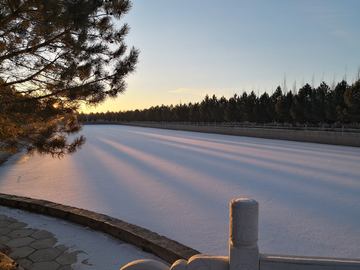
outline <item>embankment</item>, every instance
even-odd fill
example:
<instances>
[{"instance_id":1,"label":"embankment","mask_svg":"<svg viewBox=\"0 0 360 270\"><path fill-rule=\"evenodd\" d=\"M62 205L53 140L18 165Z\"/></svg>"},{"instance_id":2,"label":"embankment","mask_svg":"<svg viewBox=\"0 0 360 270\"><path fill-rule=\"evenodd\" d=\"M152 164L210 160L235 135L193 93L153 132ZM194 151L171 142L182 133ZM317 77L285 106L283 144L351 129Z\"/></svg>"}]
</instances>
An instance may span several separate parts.
<instances>
[{"instance_id":1,"label":"embankment","mask_svg":"<svg viewBox=\"0 0 360 270\"><path fill-rule=\"evenodd\" d=\"M271 139L305 142L306 142L345 146L360 147L360 133L323 131L303 130L268 129L264 128L250 128L234 127L212 126L181 125L171 124L161 124L137 122L93 122L84 124L116 124L134 126L154 128L177 130L186 131L220 134L251 137Z\"/></svg>"},{"instance_id":2,"label":"embankment","mask_svg":"<svg viewBox=\"0 0 360 270\"><path fill-rule=\"evenodd\" d=\"M5 152L0 152L0 165L6 161L11 155L11 153Z\"/></svg>"}]
</instances>

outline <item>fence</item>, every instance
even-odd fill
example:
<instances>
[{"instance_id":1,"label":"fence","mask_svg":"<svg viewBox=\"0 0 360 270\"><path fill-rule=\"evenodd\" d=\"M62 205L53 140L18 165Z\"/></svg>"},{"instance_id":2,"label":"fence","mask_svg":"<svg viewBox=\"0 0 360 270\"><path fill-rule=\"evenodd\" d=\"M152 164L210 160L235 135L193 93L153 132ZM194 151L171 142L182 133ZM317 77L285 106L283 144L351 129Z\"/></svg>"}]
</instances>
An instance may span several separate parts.
<instances>
[{"instance_id":1,"label":"fence","mask_svg":"<svg viewBox=\"0 0 360 270\"><path fill-rule=\"evenodd\" d=\"M82 124L104 124L145 125L158 125L169 126L173 125L184 126L216 127L233 128L248 128L263 129L290 130L305 130L320 131L339 132L343 132L360 133L360 123L341 124L341 122L337 122L332 124L322 123L315 124L307 123L302 124L300 123L281 123L277 122L261 124L246 121L242 122L201 122L179 121L135 121L97 120L95 121L83 121Z\"/></svg>"},{"instance_id":2,"label":"fence","mask_svg":"<svg viewBox=\"0 0 360 270\"><path fill-rule=\"evenodd\" d=\"M290 256L259 253L257 245L258 235L258 203L250 199L236 199L230 202L230 235L229 239L230 251L230 257L198 254L199 252L170 239L135 225L127 223L118 219L86 210L47 201L0 193L0 205L21 209L70 221L97 230L104 232L120 240L134 245L145 251L150 252L172 264L170 270L294 270L360 270L360 259L345 259L314 257ZM139 260L131 263L123 267L122 270L169 270L167 266L157 261L145 260Z\"/></svg>"},{"instance_id":3,"label":"fence","mask_svg":"<svg viewBox=\"0 0 360 270\"><path fill-rule=\"evenodd\" d=\"M207 255L199 254L192 257L187 261L182 259L176 261L170 268L159 262L151 260L140 260L132 262L120 269L122 270L203 270L298 270L360 270L360 259L343 259L315 257L290 256L266 254L260 254L257 243L258 239L258 213L259 205L255 200L244 198L239 199L235 199L230 202L230 223L229 246L229 257L225 256Z\"/></svg>"}]
</instances>

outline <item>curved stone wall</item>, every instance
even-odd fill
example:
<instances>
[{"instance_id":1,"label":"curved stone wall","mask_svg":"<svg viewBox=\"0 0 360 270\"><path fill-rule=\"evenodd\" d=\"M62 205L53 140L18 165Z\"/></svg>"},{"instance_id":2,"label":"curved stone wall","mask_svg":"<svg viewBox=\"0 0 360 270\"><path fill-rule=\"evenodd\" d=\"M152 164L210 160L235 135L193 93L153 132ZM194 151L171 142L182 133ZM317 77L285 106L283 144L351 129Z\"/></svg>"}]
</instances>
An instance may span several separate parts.
<instances>
[{"instance_id":1,"label":"curved stone wall","mask_svg":"<svg viewBox=\"0 0 360 270\"><path fill-rule=\"evenodd\" d=\"M187 260L191 257L199 253L199 252L175 241L143 228L106 215L74 207L64 205L44 200L41 200L0 193L0 205L24 210L63 219L106 233L120 240L131 244L147 252L152 253L158 257L172 264L179 259L183 259Z\"/></svg>"}]
</instances>

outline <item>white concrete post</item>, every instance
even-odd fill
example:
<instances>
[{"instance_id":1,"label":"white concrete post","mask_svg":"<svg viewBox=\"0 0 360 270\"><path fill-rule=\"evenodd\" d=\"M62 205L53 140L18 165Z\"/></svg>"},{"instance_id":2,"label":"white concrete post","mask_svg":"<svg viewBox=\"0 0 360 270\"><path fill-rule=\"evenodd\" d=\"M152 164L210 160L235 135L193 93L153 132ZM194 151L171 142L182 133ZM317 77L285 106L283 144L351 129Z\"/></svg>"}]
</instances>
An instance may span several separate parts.
<instances>
[{"instance_id":1,"label":"white concrete post","mask_svg":"<svg viewBox=\"0 0 360 270\"><path fill-rule=\"evenodd\" d=\"M229 242L230 248L229 257L230 270L259 270L259 251L257 243L258 239L258 218L259 208L258 203L254 200L246 198L239 198L231 201L230 204L230 233Z\"/></svg>"}]
</instances>

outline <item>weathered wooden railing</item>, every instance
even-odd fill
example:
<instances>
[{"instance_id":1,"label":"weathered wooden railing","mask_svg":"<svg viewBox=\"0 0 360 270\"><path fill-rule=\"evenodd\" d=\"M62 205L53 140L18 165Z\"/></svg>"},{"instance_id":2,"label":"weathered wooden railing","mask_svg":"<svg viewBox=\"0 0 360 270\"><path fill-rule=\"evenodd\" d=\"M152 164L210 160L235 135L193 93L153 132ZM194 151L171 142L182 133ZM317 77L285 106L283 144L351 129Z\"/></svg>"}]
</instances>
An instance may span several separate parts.
<instances>
[{"instance_id":1,"label":"weathered wooden railing","mask_svg":"<svg viewBox=\"0 0 360 270\"><path fill-rule=\"evenodd\" d=\"M230 202L230 218L229 257L225 256L205 255L201 254L191 257L188 261L184 260L177 260L170 268L162 263L151 260L140 260L132 262L120 269L122 270L218 270L341 270L360 270L360 259L342 259L315 257L289 256L266 254L260 254L257 243L258 239L258 212L259 208L258 204L255 200L244 198L235 199Z\"/></svg>"}]
</instances>

